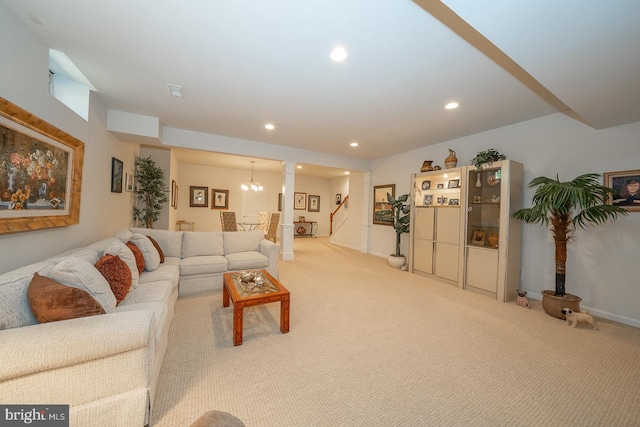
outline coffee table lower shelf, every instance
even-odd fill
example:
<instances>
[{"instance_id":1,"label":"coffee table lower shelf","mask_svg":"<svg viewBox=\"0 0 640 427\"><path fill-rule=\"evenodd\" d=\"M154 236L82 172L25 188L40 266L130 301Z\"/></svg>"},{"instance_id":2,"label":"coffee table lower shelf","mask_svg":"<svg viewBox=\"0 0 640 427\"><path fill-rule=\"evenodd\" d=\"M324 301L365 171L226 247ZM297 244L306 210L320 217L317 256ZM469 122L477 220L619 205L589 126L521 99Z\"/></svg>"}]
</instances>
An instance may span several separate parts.
<instances>
[{"instance_id":1,"label":"coffee table lower shelf","mask_svg":"<svg viewBox=\"0 0 640 427\"><path fill-rule=\"evenodd\" d=\"M234 346L242 345L243 339L243 311L245 307L260 305L280 301L281 303L280 316L280 327L281 333L285 333L289 332L290 302L290 293L282 284L265 270L250 271L261 274L273 290L265 293L252 294L240 293L244 290L238 288L239 285L234 276L240 274L237 272L224 273L223 300L223 307L229 307L231 299L234 311L233 318L233 336Z\"/></svg>"}]
</instances>

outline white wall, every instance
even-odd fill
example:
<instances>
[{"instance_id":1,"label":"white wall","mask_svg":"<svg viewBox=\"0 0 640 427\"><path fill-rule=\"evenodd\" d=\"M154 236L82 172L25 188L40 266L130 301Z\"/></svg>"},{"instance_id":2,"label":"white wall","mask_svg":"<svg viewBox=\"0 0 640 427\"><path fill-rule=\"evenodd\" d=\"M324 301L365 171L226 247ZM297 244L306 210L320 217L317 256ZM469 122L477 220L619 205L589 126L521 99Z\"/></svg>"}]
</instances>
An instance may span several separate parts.
<instances>
[{"instance_id":1,"label":"white wall","mask_svg":"<svg viewBox=\"0 0 640 427\"><path fill-rule=\"evenodd\" d=\"M0 235L0 273L59 253L113 234L119 228L128 226L131 222L132 193L110 193L111 158L116 157L124 162L124 171L133 172L133 163L138 146L121 143L106 130L106 108L92 96L90 103L89 122L84 120L48 93L48 79L49 47L27 29L13 13L0 1L0 41L0 77L0 96L14 103L84 142L85 148L81 200L80 223L72 226L35 231Z\"/></svg>"},{"instance_id":2,"label":"white wall","mask_svg":"<svg viewBox=\"0 0 640 427\"><path fill-rule=\"evenodd\" d=\"M563 181L570 180L581 174L640 169L640 122L603 130L595 130L561 114L556 114L424 148L373 162L372 185L396 183L396 194L408 193L410 186L410 174L418 172L424 160L434 160L434 165L443 165L449 148L456 150L459 165L466 165L480 151L492 147L523 164L525 186L536 176L556 177L557 172ZM594 313L640 327L640 291L636 266L640 232L640 212L632 212L629 216L597 228L575 233L575 240L569 247L567 266L567 292L583 297L582 305ZM551 234L539 226L524 224L523 230L521 287L534 297L545 289L554 289L554 247ZM382 255L389 253L394 243L393 228L374 224L371 230L370 253ZM524 205L530 207L533 191L525 188ZM408 236L403 235L403 251L407 254Z\"/></svg>"}]
</instances>

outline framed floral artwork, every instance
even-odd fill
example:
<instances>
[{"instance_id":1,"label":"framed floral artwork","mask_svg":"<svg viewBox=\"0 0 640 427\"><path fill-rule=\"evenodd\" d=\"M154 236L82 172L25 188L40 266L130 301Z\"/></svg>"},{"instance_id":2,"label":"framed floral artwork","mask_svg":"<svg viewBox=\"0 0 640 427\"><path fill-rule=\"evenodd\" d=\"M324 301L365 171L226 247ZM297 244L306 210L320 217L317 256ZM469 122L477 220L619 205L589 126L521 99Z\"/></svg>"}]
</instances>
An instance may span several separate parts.
<instances>
[{"instance_id":1,"label":"framed floral artwork","mask_svg":"<svg viewBox=\"0 0 640 427\"><path fill-rule=\"evenodd\" d=\"M229 209L229 190L217 189L212 189L212 200L211 209Z\"/></svg>"},{"instance_id":2,"label":"framed floral artwork","mask_svg":"<svg viewBox=\"0 0 640 427\"><path fill-rule=\"evenodd\" d=\"M84 143L5 99L0 97L0 233L8 233L74 225L79 222Z\"/></svg>"},{"instance_id":3,"label":"framed floral artwork","mask_svg":"<svg viewBox=\"0 0 640 427\"><path fill-rule=\"evenodd\" d=\"M294 194L294 210L306 210L306 193L296 192Z\"/></svg>"},{"instance_id":4,"label":"framed floral artwork","mask_svg":"<svg viewBox=\"0 0 640 427\"><path fill-rule=\"evenodd\" d=\"M190 186L190 207L208 207L208 187Z\"/></svg>"}]
</instances>

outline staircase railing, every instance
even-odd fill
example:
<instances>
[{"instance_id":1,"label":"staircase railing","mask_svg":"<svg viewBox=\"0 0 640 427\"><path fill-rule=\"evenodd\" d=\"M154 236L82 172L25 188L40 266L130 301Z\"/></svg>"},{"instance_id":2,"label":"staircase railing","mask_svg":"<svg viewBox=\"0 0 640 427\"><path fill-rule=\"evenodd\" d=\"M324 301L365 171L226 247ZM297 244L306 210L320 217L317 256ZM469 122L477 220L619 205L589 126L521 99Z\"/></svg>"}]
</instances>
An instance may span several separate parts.
<instances>
[{"instance_id":1,"label":"staircase railing","mask_svg":"<svg viewBox=\"0 0 640 427\"><path fill-rule=\"evenodd\" d=\"M339 205L330 215L330 235L331 235L340 228L341 225L345 222L348 217L348 200L349 196L347 194Z\"/></svg>"}]
</instances>

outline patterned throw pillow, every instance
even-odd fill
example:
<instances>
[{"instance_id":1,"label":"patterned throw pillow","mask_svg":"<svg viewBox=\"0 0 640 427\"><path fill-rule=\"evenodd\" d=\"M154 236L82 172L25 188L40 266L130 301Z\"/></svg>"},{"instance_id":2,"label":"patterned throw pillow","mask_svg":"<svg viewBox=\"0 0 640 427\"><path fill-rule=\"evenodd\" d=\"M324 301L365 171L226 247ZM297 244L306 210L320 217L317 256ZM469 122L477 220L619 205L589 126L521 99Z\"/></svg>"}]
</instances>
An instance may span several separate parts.
<instances>
[{"instance_id":1,"label":"patterned throw pillow","mask_svg":"<svg viewBox=\"0 0 640 427\"><path fill-rule=\"evenodd\" d=\"M146 236L151 242L158 252L158 253L160 257L160 263L164 263L165 259L164 253L163 252L159 244L155 239L150 236Z\"/></svg>"},{"instance_id":2,"label":"patterned throw pillow","mask_svg":"<svg viewBox=\"0 0 640 427\"><path fill-rule=\"evenodd\" d=\"M140 274L144 271L145 265L144 257L141 250L134 244L131 242L127 242L126 245L131 251L134 255L138 272Z\"/></svg>"},{"instance_id":3,"label":"patterned throw pillow","mask_svg":"<svg viewBox=\"0 0 640 427\"><path fill-rule=\"evenodd\" d=\"M111 288L118 304L125 298L132 286L132 278L131 271L128 266L119 256L106 254L95 264L96 269L105 277Z\"/></svg>"},{"instance_id":4,"label":"patterned throw pillow","mask_svg":"<svg viewBox=\"0 0 640 427\"><path fill-rule=\"evenodd\" d=\"M64 285L49 278L35 273L27 291L27 295L30 307L35 317L39 323L43 323L90 316L101 314L105 314L103 307L85 290L78 288Z\"/></svg>"}]
</instances>

